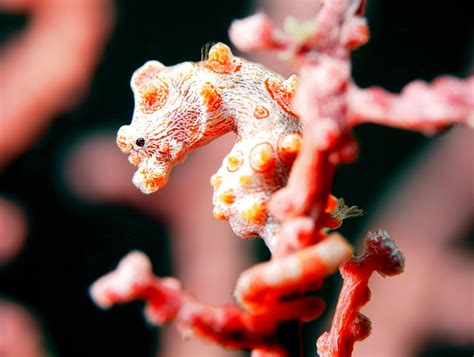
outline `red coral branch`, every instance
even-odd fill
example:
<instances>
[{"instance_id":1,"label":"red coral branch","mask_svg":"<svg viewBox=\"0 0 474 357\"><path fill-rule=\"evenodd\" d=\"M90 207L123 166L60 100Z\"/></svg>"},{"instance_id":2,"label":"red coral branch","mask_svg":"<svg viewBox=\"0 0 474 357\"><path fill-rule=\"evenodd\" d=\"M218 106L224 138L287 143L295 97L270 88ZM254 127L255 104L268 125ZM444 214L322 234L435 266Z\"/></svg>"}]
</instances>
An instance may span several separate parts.
<instances>
[{"instance_id":1,"label":"red coral branch","mask_svg":"<svg viewBox=\"0 0 474 357\"><path fill-rule=\"evenodd\" d=\"M256 349L254 356L287 356L277 337L278 328L282 322L301 317L311 319L318 317L324 310L324 302L318 297L304 297L274 306L270 309L263 308L253 313L247 313L235 306L212 307L204 305L198 302L188 293L182 290L179 282L172 278L159 278L153 275L150 261L142 252L132 252L121 261L117 269L98 280L91 288L91 295L97 304L103 308L108 308L115 304L128 302L139 299L146 301L145 313L148 320L157 325L174 322L185 336L195 334L226 347L242 349Z\"/></svg>"},{"instance_id":2,"label":"red coral branch","mask_svg":"<svg viewBox=\"0 0 474 357\"><path fill-rule=\"evenodd\" d=\"M239 279L235 293L237 299L246 311L236 306L211 307L198 302L187 292L182 289L180 283L172 278L159 278L153 275L150 261L143 253L133 252L126 256L119 264L116 270L99 279L91 288L91 297L101 308L108 308L115 304L129 302L133 300L145 300L146 304L145 313L149 321L157 325L174 322L184 335L194 334L218 344L230 348L255 350L255 355L266 355L285 356L292 355L291 348L281 336L281 329L291 321L302 321L315 319L321 315L325 306L322 298L306 295L317 290L326 276L335 272L341 263L349 259L352 254L352 248L338 233L329 236L321 242L289 256L272 260L266 263L259 264L244 272Z\"/></svg>"},{"instance_id":3,"label":"red coral branch","mask_svg":"<svg viewBox=\"0 0 474 357\"><path fill-rule=\"evenodd\" d=\"M369 278L375 270L383 276L392 276L401 273L404 268L404 257L386 231L381 230L377 232L368 232L365 241L365 253L360 257L355 257L340 266L340 272L344 279L344 283L341 291L330 331L321 335L317 342L318 353L322 357L346 357L351 355L354 343L364 339L370 334L371 327L370 320L358 311L370 300L370 291L368 287Z\"/></svg>"}]
</instances>

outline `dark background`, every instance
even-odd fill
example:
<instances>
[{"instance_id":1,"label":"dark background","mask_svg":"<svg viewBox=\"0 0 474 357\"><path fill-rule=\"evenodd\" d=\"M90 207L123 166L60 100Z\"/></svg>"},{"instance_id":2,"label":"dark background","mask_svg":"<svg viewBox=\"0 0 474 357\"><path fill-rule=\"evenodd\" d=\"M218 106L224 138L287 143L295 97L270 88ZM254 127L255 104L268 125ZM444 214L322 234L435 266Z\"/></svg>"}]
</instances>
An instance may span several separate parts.
<instances>
[{"instance_id":1,"label":"dark background","mask_svg":"<svg viewBox=\"0 0 474 357\"><path fill-rule=\"evenodd\" d=\"M137 303L116 307L108 312L102 312L93 305L88 295L88 287L97 278L113 268L119 259L132 249L144 250L156 264L158 275L172 275L166 222L157 222L130 208L81 202L67 191L62 171L64 155L73 143L93 131L114 128L129 122L133 111L133 102L128 80L134 70L149 59L157 59L168 65L188 60L199 61L201 46L212 39L229 43L227 29L232 19L246 16L253 11L250 1L116 1L117 17L115 28L85 100L75 109L57 118L33 148L9 164L0 175L0 194L15 198L28 212L29 234L26 247L15 261L0 270L0 294L24 304L36 313L47 333L51 349L59 356L152 356L156 348L157 329L147 325L143 318L141 304ZM430 80L441 74L467 75L472 58L473 28L474 19L467 1L434 2L430 1L381 1L371 0L368 9L368 18L372 36L371 43L354 54L354 77L359 86L380 85L395 92L412 79ZM335 195L370 212L365 218L347 221L341 230L350 240L356 238L383 190L432 140L419 134L367 125L355 130L361 146L360 159L354 164L340 168L336 180ZM423 351L421 356L452 356L471 355L471 346L449 346L438 340ZM1 14L0 19L0 35L3 42L26 25L27 17ZM331 281L324 290L328 299L335 299L335 282ZM307 332L313 337L325 327L323 318ZM255 252L264 258L263 248ZM150 231L155 239L149 239Z\"/></svg>"}]
</instances>

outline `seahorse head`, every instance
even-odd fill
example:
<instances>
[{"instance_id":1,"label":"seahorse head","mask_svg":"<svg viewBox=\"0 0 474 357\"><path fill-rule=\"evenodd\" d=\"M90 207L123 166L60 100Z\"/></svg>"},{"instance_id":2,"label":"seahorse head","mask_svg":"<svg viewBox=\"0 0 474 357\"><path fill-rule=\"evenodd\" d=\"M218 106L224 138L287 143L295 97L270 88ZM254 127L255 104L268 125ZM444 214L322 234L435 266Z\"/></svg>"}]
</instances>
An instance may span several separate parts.
<instances>
[{"instance_id":1,"label":"seahorse head","mask_svg":"<svg viewBox=\"0 0 474 357\"><path fill-rule=\"evenodd\" d=\"M220 109L222 102L221 89L225 87L223 78L230 77L241 69L242 59L233 56L229 47L222 43L216 43L202 61L197 63L185 62L168 68L156 61L148 61L133 74L131 84L135 99L135 108L131 124L120 127L117 137L117 144L122 151L129 154L129 161L138 167L133 179L134 184L144 193L152 193L165 185L172 167L184 160L188 152L225 133L232 129L232 119Z\"/></svg>"},{"instance_id":2,"label":"seahorse head","mask_svg":"<svg viewBox=\"0 0 474 357\"><path fill-rule=\"evenodd\" d=\"M135 99L135 108L131 124L123 126L119 129L117 136L117 144L122 151L129 154L129 161L138 167L132 181L143 193L153 193L166 184L171 168L176 164L184 160L186 155L200 139L202 135L202 106L199 91L204 85L195 79L196 66L189 61L172 67L166 67L158 61L148 61L132 75L131 84Z\"/></svg>"}]
</instances>

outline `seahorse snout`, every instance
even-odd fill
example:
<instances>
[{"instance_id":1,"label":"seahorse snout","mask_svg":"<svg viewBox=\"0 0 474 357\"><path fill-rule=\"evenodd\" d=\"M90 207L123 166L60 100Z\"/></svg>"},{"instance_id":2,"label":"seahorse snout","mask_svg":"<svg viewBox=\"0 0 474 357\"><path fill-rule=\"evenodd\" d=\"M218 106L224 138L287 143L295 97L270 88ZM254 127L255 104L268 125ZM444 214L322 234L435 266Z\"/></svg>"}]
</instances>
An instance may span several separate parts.
<instances>
[{"instance_id":1,"label":"seahorse snout","mask_svg":"<svg viewBox=\"0 0 474 357\"><path fill-rule=\"evenodd\" d=\"M133 184L142 192L147 194L153 193L157 191L167 183L171 167L165 163L161 163L156 160L152 160L153 162L148 161L150 160L145 160L140 164L138 169L133 176Z\"/></svg>"},{"instance_id":2,"label":"seahorse snout","mask_svg":"<svg viewBox=\"0 0 474 357\"><path fill-rule=\"evenodd\" d=\"M129 155L128 159L130 163L138 167L133 177L133 182L142 192L147 194L155 192L166 184L168 180L169 173L174 165L184 160L186 152L182 142L170 136L161 137L160 139L155 139L161 135L146 133L142 127L131 124L123 126L118 130L116 142L121 151Z\"/></svg>"}]
</instances>

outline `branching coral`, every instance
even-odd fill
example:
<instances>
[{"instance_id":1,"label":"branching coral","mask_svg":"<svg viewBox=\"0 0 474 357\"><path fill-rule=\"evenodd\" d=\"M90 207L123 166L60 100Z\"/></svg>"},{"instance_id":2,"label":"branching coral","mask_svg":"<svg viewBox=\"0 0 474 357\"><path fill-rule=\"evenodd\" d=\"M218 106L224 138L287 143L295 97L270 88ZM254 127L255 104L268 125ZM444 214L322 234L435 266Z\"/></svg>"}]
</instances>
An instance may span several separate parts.
<instances>
[{"instance_id":1,"label":"branching coral","mask_svg":"<svg viewBox=\"0 0 474 357\"><path fill-rule=\"evenodd\" d=\"M368 287L368 282L372 272L377 271L383 276L392 276L401 273L404 267L404 257L385 231L369 232L365 241L365 253L359 257L355 257L341 265L340 270L344 283L339 298L338 304L331 329L329 333L324 333L317 341L317 350L321 357L335 357L350 356L355 342L365 339L370 333L371 326L370 321L367 317L357 311L370 300L370 291Z\"/></svg>"},{"instance_id":2,"label":"branching coral","mask_svg":"<svg viewBox=\"0 0 474 357\"><path fill-rule=\"evenodd\" d=\"M0 168L29 147L45 129L56 115L76 104L87 87L111 31L114 19L113 6L110 0L59 1L3 0L0 4L0 11L25 12L31 17L28 27L18 36L3 46L0 56L0 92L2 97L0 123Z\"/></svg>"},{"instance_id":3,"label":"branching coral","mask_svg":"<svg viewBox=\"0 0 474 357\"><path fill-rule=\"evenodd\" d=\"M327 231L338 227L343 219L360 213L356 207L348 207L330 194L336 165L354 160L358 147L350 133L354 126L364 122L372 122L425 132L433 132L454 123L473 123L473 78L465 81L444 77L432 84L412 83L398 96L377 88L360 89L351 81L350 52L368 41L368 28L363 16L365 2L352 0L326 0L312 23L289 21L285 32L274 29L269 19L263 13L234 23L230 30L231 40L242 50L276 49L293 61L300 73L285 80L262 66L234 56L226 45L219 43L213 46L202 61L167 67L156 61L148 62L133 74L131 85L135 95L135 110L132 123L119 129L117 144L138 168L132 180L144 193L152 193L166 184L171 168L184 160L190 151L232 130L237 133L236 143L211 181L214 191L214 215L219 219L228 220L235 233L242 238L261 236L274 256L271 261L259 264L241 274L234 295L244 310L234 307L207 307L197 302L172 279L160 279L152 276L150 262L141 253L133 253L124 259L117 270L96 282L92 288L92 297L103 307L136 299L147 300L147 317L156 324L175 321L181 328L229 347L252 349L254 356L284 356L290 353L284 341L278 337L278 327L286 321L311 319L320 315L323 305L320 299L312 296L327 275L333 272L353 254L350 245L339 235ZM366 337L369 332L367 319L358 314L358 309L368 301L367 281L374 270L390 276L403 270L403 257L386 234L379 231L368 236L365 255L345 263L340 269L346 280L330 334L323 335L318 343L320 354L346 356L351 354L353 343Z\"/></svg>"},{"instance_id":4,"label":"branching coral","mask_svg":"<svg viewBox=\"0 0 474 357\"><path fill-rule=\"evenodd\" d=\"M375 122L380 124L432 133L454 123L465 123L473 126L474 90L474 76L464 81L449 77L440 78L429 85L418 81L410 84L399 95L389 93L380 88L360 89L350 79L350 52L368 41L368 27L362 15L365 1L325 1L314 22L300 24L287 20L286 33L273 28L271 22L264 14L258 14L244 20L234 22L230 30L230 37L240 50L276 50L292 60L298 69L301 77L301 83L294 102L295 111L299 113L302 121L305 137L301 152L294 165L287 186L274 195L270 208L276 216L287 221L299 216L309 216L310 212L321 211L332 181L332 173L338 163L353 160L356 153L356 145L350 138L351 127L366 122Z\"/></svg>"},{"instance_id":5,"label":"branching coral","mask_svg":"<svg viewBox=\"0 0 474 357\"><path fill-rule=\"evenodd\" d=\"M306 287L299 284L301 278L295 275L294 266L301 263L293 257L255 266L240 277L236 292L238 300L242 301L247 311L234 306L222 307L210 307L199 303L181 288L179 282L171 278L160 279L152 275L150 262L143 253L133 252L123 259L116 270L101 278L92 286L91 293L93 298L101 307L106 308L117 303L124 303L136 299L143 299L147 301L146 316L153 324L162 324L174 321L185 334L193 333L227 347L236 348L253 349L256 353L263 350L285 355L280 342L277 338L278 327L281 322L296 319L314 319L323 312L324 304L320 298L312 296L302 296L296 299L290 297L300 291L307 292L318 287L325 276L335 271L343 259L347 259L352 251L338 234L334 234L313 249L312 255L307 254L302 261L300 276L306 279ZM344 255L337 257L338 251Z\"/></svg>"}]
</instances>

